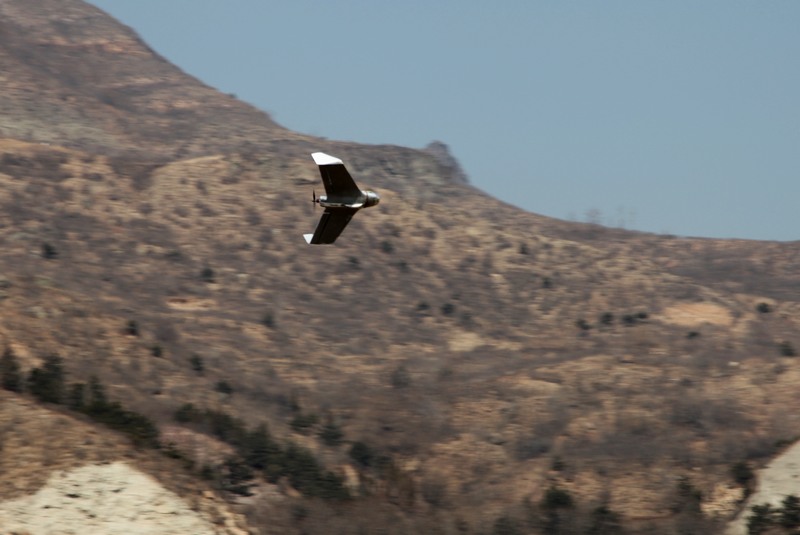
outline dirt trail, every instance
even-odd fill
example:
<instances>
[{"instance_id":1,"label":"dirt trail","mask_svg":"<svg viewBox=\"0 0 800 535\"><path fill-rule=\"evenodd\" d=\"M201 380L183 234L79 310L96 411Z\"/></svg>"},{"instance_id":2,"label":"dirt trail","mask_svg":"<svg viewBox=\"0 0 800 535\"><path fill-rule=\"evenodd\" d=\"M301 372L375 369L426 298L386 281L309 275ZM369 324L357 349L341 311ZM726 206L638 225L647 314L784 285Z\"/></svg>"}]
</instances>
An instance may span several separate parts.
<instances>
[{"instance_id":1,"label":"dirt trail","mask_svg":"<svg viewBox=\"0 0 800 535\"><path fill-rule=\"evenodd\" d=\"M746 535L747 531L746 524L747 519L751 514L751 507L758 504L769 503L775 506L779 506L781 502L786 496L791 494L800 495L800 441L789 447L784 453L774 459L763 469L758 472L758 489L748 500L742 511L736 519L730 523L726 535Z\"/></svg>"}]
</instances>

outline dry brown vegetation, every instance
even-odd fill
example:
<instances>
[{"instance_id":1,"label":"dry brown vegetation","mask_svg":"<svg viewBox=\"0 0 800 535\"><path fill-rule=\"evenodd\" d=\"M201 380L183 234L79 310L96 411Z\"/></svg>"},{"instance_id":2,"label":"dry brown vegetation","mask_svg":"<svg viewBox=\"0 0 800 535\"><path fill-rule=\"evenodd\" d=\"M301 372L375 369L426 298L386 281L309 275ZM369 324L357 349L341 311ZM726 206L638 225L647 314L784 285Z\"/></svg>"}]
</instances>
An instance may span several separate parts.
<instances>
[{"instance_id":1,"label":"dry brown vegetation","mask_svg":"<svg viewBox=\"0 0 800 535\"><path fill-rule=\"evenodd\" d=\"M186 404L235 416L249 429L265 423L277 443L301 445L342 480L354 499L342 503L303 496L285 479L256 478L249 497L228 496L260 533L473 533L584 532L604 507L630 532L672 533L679 529L712 529L734 512L744 491L729 472L738 461L757 466L796 437L796 390L800 369L786 346L800 348L799 244L683 239L553 220L508 207L461 183L459 171L430 151L318 141L286 131L246 106L199 84L151 54L134 36L82 2L65 2L74 22L59 24L54 2L1 1L0 61L18 82L1 90L6 104L0 111L0 237L4 245L0 263L0 344L12 348L26 374L49 354L61 355L70 382L99 377L111 398L153 419L163 438L196 463L188 470L199 478L204 466L222 463L235 449L204 428L174 421L175 411ZM149 453L131 454L117 435L93 426L93 447L64 445L46 455L35 446L57 426L71 428L74 413L48 417L24 395L3 394L4 421L25 422L25 431L6 426L2 461L25 473L3 471L4 496L34 488L55 466L130 455L145 466ZM307 195L319 178L308 153L320 149L342 158L359 181L382 192L380 207L357 217L336 247L307 247L300 236L317 222ZM176 460L155 471L168 483L184 468ZM341 441L328 443L319 436L327 423L341 430ZM350 455L355 443L367 446L367 464ZM564 506L548 489L567 492L573 504ZM690 489L702 491L702 515ZM22 98L44 103L33 110Z\"/></svg>"}]
</instances>

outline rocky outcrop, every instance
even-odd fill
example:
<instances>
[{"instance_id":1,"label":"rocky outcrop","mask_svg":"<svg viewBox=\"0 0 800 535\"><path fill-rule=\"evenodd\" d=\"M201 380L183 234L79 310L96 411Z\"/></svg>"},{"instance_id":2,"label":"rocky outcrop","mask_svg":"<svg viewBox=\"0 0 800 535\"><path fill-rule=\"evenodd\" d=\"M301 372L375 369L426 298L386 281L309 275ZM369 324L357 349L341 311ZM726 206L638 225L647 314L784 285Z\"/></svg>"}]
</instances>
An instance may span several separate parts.
<instances>
[{"instance_id":1,"label":"rocky outcrop","mask_svg":"<svg viewBox=\"0 0 800 535\"><path fill-rule=\"evenodd\" d=\"M431 154L442 167L448 172L450 177L453 182L461 184L470 184L466 174L455 157L451 153L448 145L440 141L433 141L424 148L425 152Z\"/></svg>"},{"instance_id":2,"label":"rocky outcrop","mask_svg":"<svg viewBox=\"0 0 800 535\"><path fill-rule=\"evenodd\" d=\"M107 535L162 534L191 533L196 535L247 534L245 530L236 527L234 518L230 516L216 524L150 477L122 462L115 462L110 464L86 466L52 475L47 484L32 495L0 503L0 524L3 533L28 533L32 535L59 533L102 533Z\"/></svg>"}]
</instances>

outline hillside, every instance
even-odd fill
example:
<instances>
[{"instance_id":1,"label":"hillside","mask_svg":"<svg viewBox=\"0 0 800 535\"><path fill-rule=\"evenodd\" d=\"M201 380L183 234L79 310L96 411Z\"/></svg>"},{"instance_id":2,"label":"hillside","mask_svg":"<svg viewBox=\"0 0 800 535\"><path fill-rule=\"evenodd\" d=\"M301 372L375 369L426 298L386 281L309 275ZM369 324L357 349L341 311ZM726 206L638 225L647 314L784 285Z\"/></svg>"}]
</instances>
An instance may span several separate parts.
<instances>
[{"instance_id":1,"label":"hillside","mask_svg":"<svg viewBox=\"0 0 800 535\"><path fill-rule=\"evenodd\" d=\"M26 382L21 392L3 392L1 465L18 467L4 473L1 498L19 500L41 488L55 472L121 461L148 475L201 512L221 532L248 528L253 533L583 533L592 525L602 533L716 532L733 516L747 488L730 474L734 465L758 468L796 438L800 303L800 243L677 238L555 220L507 206L472 187L438 143L424 150L334 142L291 132L250 106L206 86L161 59L131 31L80 0L0 1L0 240L0 349L13 353L25 378L58 356L66 376L61 403L45 403ZM308 247L301 236L317 224L309 194L320 179L309 153L319 150L341 157L360 184L380 191L382 204L357 218L333 247ZM158 449L148 436L134 434L91 404L98 398L69 397L79 382L89 391L93 378L104 386L107 397L158 426ZM54 427L81 429L59 445L57 460L37 446L60 434ZM204 511L202 496L213 496L214 512Z\"/></svg>"}]
</instances>

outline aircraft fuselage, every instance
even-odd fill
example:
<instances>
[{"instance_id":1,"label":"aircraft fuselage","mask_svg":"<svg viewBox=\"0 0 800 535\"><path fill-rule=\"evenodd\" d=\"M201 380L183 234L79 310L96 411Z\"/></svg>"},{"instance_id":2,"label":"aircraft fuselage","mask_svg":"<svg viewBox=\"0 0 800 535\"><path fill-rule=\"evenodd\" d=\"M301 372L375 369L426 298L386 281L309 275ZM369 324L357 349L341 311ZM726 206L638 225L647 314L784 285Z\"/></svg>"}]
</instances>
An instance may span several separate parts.
<instances>
[{"instance_id":1,"label":"aircraft fuselage","mask_svg":"<svg viewBox=\"0 0 800 535\"><path fill-rule=\"evenodd\" d=\"M380 201L379 195L373 191L369 190L361 190L361 195L355 199L336 199L328 200L328 195L322 195L317 198L317 202L321 207L334 209L338 208L349 209L359 209L377 205Z\"/></svg>"}]
</instances>

